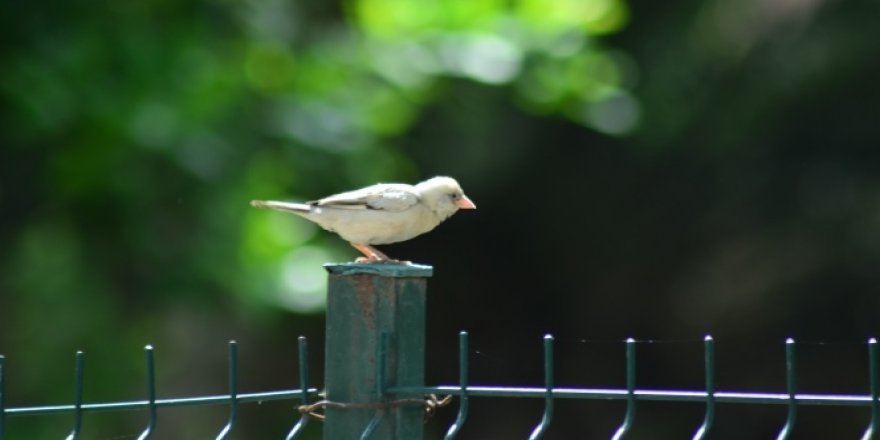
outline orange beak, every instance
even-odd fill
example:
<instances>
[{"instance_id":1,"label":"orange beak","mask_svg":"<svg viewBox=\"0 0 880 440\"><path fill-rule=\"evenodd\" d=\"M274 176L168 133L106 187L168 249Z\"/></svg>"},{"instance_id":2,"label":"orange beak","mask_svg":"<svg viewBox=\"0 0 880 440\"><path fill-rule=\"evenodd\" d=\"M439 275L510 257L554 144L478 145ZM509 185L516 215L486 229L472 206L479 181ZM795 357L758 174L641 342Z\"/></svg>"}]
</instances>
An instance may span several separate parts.
<instances>
[{"instance_id":1,"label":"orange beak","mask_svg":"<svg viewBox=\"0 0 880 440\"><path fill-rule=\"evenodd\" d=\"M476 205L466 196L462 194L462 197L455 202L455 204L458 208L463 209L476 209Z\"/></svg>"}]
</instances>

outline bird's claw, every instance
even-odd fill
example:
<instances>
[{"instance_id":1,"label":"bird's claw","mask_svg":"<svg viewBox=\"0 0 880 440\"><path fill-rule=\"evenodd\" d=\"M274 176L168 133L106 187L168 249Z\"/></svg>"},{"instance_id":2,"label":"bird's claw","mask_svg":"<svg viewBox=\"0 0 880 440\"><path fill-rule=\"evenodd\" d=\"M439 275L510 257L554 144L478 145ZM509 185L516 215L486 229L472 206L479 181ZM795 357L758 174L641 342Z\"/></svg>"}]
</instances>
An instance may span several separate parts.
<instances>
[{"instance_id":1,"label":"bird's claw","mask_svg":"<svg viewBox=\"0 0 880 440\"><path fill-rule=\"evenodd\" d=\"M408 265L412 265L412 261L404 261L393 259L385 259L365 257L359 257L355 259L355 263L374 264L387 264Z\"/></svg>"}]
</instances>

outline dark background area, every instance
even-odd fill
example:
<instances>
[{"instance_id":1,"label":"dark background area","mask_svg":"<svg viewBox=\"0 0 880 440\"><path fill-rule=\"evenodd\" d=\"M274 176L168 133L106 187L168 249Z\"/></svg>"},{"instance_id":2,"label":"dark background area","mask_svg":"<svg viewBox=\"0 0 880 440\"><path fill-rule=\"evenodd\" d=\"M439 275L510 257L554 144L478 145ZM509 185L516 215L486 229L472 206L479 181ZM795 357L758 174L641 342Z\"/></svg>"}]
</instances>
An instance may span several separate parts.
<instances>
[{"instance_id":1,"label":"dark background area","mask_svg":"<svg viewBox=\"0 0 880 440\"><path fill-rule=\"evenodd\" d=\"M296 336L309 336L315 384L322 369L324 261L348 261L357 255L340 238L282 214L248 209L250 199L307 200L381 181L415 182L437 174L455 176L480 209L459 213L427 236L381 248L393 257L434 265L429 291L427 355L429 384L456 383L458 330L470 331L473 384L540 386L542 335L556 337L558 386L623 387L624 339L637 338L639 388L699 390L703 385L702 340L709 333L717 340L719 390L783 392L785 337L798 340L799 388L806 393L865 394L868 374L865 341L878 333L880 262L880 39L877 2L821 0L630 2L603 0L534 2L353 0L335 4L313 1L150 1L138 2L31 2L2 5L0 76L0 350L6 357L6 404L20 406L71 402L74 351L85 351L87 402L145 398L143 345L156 346L159 397L222 394L226 383L226 340L239 341L242 392L297 387ZM541 417L541 400L475 399L461 438L524 438ZM623 418L623 402L560 401L547 438L609 438ZM633 439L688 438L703 420L702 405L640 402ZM713 439L773 438L784 422L785 407L719 405ZM857 438L868 423L867 409L802 407L794 439ZM226 422L225 407L161 410L158 438L212 438ZM280 438L295 421L292 402L245 405L234 439ZM136 438L147 418L143 411L86 415L83 439ZM10 439L59 438L70 430L69 416L8 418ZM456 412L445 408L428 425L429 438L440 438Z\"/></svg>"}]
</instances>

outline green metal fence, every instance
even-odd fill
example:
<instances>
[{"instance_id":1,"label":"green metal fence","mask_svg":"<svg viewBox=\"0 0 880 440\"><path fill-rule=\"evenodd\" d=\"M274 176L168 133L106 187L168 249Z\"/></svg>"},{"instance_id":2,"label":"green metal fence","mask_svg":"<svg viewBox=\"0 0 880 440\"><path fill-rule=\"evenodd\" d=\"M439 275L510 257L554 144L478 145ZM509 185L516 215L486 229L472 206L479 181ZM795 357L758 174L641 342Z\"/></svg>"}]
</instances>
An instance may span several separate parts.
<instances>
[{"instance_id":1,"label":"green metal fence","mask_svg":"<svg viewBox=\"0 0 880 440\"><path fill-rule=\"evenodd\" d=\"M554 383L554 337L544 336L544 385L539 387L473 386L469 380L469 352L467 331L459 334L459 384L428 386L424 384L424 315L426 280L432 273L431 267L382 265L346 264L327 266L330 276L328 295L327 330L324 391L320 393L309 381L307 341L299 337L299 389L239 394L237 344L230 340L228 358L228 393L222 395L159 399L156 395L153 346L146 346L145 400L96 403L83 402L83 352L76 352L74 368L74 398L70 405L6 407L4 357L0 354L0 440L5 440L6 426L20 416L36 416L62 413L72 415L72 426L66 440L75 440L81 436L83 413L102 411L147 410L145 427L137 438L143 440L153 438L161 408L225 404L229 406L228 422L218 429L217 440L227 439L236 427L240 404L277 400L298 400L299 414L291 417L291 427L284 438L288 440L299 438L311 418L324 420L323 436L325 440L376 439L421 439L425 415L457 398L457 415L443 438L455 439L467 421L470 397L502 397L544 399L544 411L528 438L540 440L553 421L555 401L559 399L625 400L626 409L619 427L608 435L614 440L625 439L635 424L638 401L701 402L706 406L702 424L695 429L692 439L704 439L713 428L716 404L787 405L787 418L777 435L778 440L789 438L796 423L799 408L808 405L833 405L866 408L866 426L861 440L875 439L880 421L880 373L876 338L867 341L869 382L870 389L863 395L811 394L798 393L796 383L795 340L786 340L786 391L779 393L716 391L714 341L709 335L704 339L705 390L638 390L636 380L636 339L624 341L626 361L626 388L614 389L557 387Z\"/></svg>"}]
</instances>

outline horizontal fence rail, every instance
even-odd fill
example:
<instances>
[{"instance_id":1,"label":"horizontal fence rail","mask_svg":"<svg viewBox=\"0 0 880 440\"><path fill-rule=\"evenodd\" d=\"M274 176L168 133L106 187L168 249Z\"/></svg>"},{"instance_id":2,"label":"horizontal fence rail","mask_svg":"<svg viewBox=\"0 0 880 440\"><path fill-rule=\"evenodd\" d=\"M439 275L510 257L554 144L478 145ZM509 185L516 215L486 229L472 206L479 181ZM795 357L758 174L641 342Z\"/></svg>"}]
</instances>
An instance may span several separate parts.
<instances>
[{"instance_id":1,"label":"horizontal fence rail","mask_svg":"<svg viewBox=\"0 0 880 440\"><path fill-rule=\"evenodd\" d=\"M443 439L454 440L467 421L470 397L544 399L544 412L529 435L529 440L540 440L553 421L554 400L558 399L625 400L627 404L622 422L610 438L617 440L625 438L636 421L637 401L698 402L706 404L704 422L695 429L692 439L702 439L713 427L716 404L788 405L787 417L776 438L780 440L788 439L795 425L798 407L808 405L831 405L869 408L868 421L861 440L877 439L880 416L880 379L876 338L867 342L868 353L869 389L866 395L824 394L798 393L796 387L795 340L789 339L785 343L786 393L722 391L716 390L714 340L708 336L704 339L705 390L659 390L639 389L636 385L636 339L626 339L626 389L555 387L554 382L553 336L544 336L544 385L540 387L519 387L471 385L468 377L469 364L468 333L463 331L459 335L459 385L451 385L408 387L383 387L383 372L376 379L376 392L388 404L374 407L375 415L363 429L361 439L369 439L391 403L386 400L388 396L397 394L446 395L458 397L458 413ZM145 348L147 367L146 400L93 403L82 402L84 384L84 353L76 352L74 368L74 395L72 404L19 407L6 407L6 383L5 358L0 354L0 440L5 440L7 423L11 417L44 415L64 413L73 415L72 428L65 440L75 440L80 436L83 413L102 411L148 410L147 425L137 440L150 439L159 421L158 408L226 404L230 407L228 420L215 439L226 439L236 426L239 404L279 400L300 400L300 417L286 434L285 440L292 440L300 437L311 415L320 418L317 409L356 407L348 402L314 401L320 397L318 389L309 386L307 343L305 337L299 337L299 389L281 390L239 394L237 372L238 366L236 342L230 340L228 362L228 394L175 398L156 398L155 386L154 349L149 345ZM435 410L439 399L429 398L422 402L409 400L401 404L425 404L426 410ZM377 349L377 359L380 365L385 365L386 344L383 340Z\"/></svg>"},{"instance_id":2,"label":"horizontal fence rail","mask_svg":"<svg viewBox=\"0 0 880 440\"><path fill-rule=\"evenodd\" d=\"M89 412L139 410L147 409L149 413L147 426L136 439L141 440L151 439L158 421L158 408L165 407L201 406L225 404L230 405L229 419L215 439L219 440L226 439L236 424L239 404L280 400L299 400L305 405L320 393L317 389L308 387L308 358L306 337L299 337L300 389L271 391L251 393L238 393L237 377L238 361L236 341L229 341L228 367L229 371L229 394L191 397L157 399L155 389L154 349L150 344L145 347L147 363L147 400L124 401L100 403L82 403L82 396L84 385L83 375L84 369L84 353L78 350L75 358L74 403L65 405L52 405L6 408L4 388L5 380L4 369L5 357L0 354L0 440L5 440L7 416L30 416L72 413L74 417L73 428L65 440L76 440L79 436L82 426L82 414ZM304 413L284 439L295 439L300 435L308 421L308 414Z\"/></svg>"}]
</instances>

